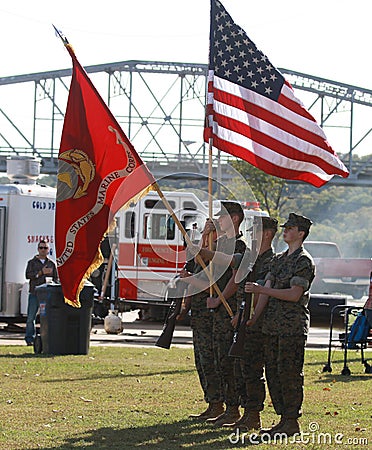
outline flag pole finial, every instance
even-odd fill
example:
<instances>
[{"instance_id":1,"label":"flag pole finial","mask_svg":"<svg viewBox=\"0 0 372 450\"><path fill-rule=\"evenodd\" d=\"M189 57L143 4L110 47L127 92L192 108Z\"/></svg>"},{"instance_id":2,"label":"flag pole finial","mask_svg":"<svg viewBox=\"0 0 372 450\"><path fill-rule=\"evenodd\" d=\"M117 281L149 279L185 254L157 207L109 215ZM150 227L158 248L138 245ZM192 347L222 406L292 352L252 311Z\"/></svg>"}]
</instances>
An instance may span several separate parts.
<instances>
[{"instance_id":1,"label":"flag pole finial","mask_svg":"<svg viewBox=\"0 0 372 450\"><path fill-rule=\"evenodd\" d=\"M55 31L56 35L56 36L60 37L60 38L64 44L64 45L68 45L69 43L66 37L61 30L57 29L57 28L53 23L52 25Z\"/></svg>"},{"instance_id":2,"label":"flag pole finial","mask_svg":"<svg viewBox=\"0 0 372 450\"><path fill-rule=\"evenodd\" d=\"M58 36L62 41L64 45L67 49L72 51L73 54L74 52L74 51L71 45L66 37L62 31L57 28L53 23L52 25L55 31L56 36Z\"/></svg>"}]
</instances>

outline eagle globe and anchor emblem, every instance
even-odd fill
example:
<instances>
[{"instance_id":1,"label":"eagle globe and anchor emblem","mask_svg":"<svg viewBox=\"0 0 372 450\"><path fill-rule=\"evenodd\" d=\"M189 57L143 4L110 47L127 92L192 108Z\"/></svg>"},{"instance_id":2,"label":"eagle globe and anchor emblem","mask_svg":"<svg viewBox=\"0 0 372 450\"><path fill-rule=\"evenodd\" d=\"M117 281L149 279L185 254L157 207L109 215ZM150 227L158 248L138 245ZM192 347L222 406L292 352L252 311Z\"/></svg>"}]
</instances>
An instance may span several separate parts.
<instances>
[{"instance_id":1,"label":"eagle globe and anchor emblem","mask_svg":"<svg viewBox=\"0 0 372 450\"><path fill-rule=\"evenodd\" d=\"M58 169L57 200L59 202L66 200L70 198L78 199L86 195L89 184L95 178L95 166L86 153L78 149L70 149L60 154L59 157Z\"/></svg>"}]
</instances>

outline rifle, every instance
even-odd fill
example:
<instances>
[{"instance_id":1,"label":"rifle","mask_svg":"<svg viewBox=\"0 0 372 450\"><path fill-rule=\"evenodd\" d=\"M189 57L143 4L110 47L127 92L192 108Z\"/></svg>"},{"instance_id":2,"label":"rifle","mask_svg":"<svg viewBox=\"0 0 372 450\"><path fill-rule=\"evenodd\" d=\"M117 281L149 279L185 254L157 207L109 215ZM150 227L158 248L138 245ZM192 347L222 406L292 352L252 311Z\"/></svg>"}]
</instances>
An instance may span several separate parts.
<instances>
[{"instance_id":1,"label":"rifle","mask_svg":"<svg viewBox=\"0 0 372 450\"><path fill-rule=\"evenodd\" d=\"M246 327L246 323L252 316L254 308L253 297L251 293L245 293L244 298L239 309L238 321L236 327L234 331L232 344L229 350L228 356L239 358L243 358L244 354L244 344ZM257 241L255 236L256 232L254 226L253 229L252 250L250 256L250 271L246 280L250 280L254 275L252 271L257 254Z\"/></svg>"},{"instance_id":2,"label":"rifle","mask_svg":"<svg viewBox=\"0 0 372 450\"><path fill-rule=\"evenodd\" d=\"M232 357L242 358L244 354L244 343L245 337L246 323L252 315L253 306L252 295L251 293L247 293L244 300L243 300L239 309L238 321L236 327L234 331L232 344L229 351L228 355Z\"/></svg>"},{"instance_id":3,"label":"rifle","mask_svg":"<svg viewBox=\"0 0 372 450\"><path fill-rule=\"evenodd\" d=\"M184 301L187 290L187 285L180 280L179 276L177 276L170 282L167 294L169 298L170 288L171 288L173 292L172 300L163 327L162 332L154 346L169 349L171 345L172 338L177 320L177 317L180 313L183 301ZM197 222L192 225L192 232L189 240L194 243L195 235L197 228ZM189 264L194 264L194 259L190 260L187 257L187 261L184 267L187 270L191 270ZM182 297L179 295L182 288L183 287ZM187 245L186 238L185 240L185 246Z\"/></svg>"},{"instance_id":4,"label":"rifle","mask_svg":"<svg viewBox=\"0 0 372 450\"><path fill-rule=\"evenodd\" d=\"M163 327L162 332L155 344L155 346L162 347L160 348L170 349L171 344L174 331L176 323L177 316L179 315L186 291L184 288L183 296L181 298L179 295L180 290L178 285L174 291L174 296L172 299ZM185 285L185 283L179 282L176 284Z\"/></svg>"}]
</instances>

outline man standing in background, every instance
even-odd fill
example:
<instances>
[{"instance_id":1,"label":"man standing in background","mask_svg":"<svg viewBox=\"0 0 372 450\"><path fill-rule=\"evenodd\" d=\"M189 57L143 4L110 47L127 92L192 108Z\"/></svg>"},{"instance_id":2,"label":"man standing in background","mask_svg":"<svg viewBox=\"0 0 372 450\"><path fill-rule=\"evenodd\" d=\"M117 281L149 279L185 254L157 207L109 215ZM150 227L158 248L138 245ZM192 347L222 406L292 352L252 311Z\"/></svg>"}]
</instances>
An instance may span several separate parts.
<instances>
[{"instance_id":1,"label":"man standing in background","mask_svg":"<svg viewBox=\"0 0 372 450\"><path fill-rule=\"evenodd\" d=\"M52 277L54 281L58 281L58 276L56 266L54 262L48 258L49 246L45 239L38 242L38 254L28 261L25 275L29 282L29 290L26 327L25 340L28 346L33 344L35 336L35 325L36 317L39 306L35 290L36 286L46 283L46 277Z\"/></svg>"}]
</instances>

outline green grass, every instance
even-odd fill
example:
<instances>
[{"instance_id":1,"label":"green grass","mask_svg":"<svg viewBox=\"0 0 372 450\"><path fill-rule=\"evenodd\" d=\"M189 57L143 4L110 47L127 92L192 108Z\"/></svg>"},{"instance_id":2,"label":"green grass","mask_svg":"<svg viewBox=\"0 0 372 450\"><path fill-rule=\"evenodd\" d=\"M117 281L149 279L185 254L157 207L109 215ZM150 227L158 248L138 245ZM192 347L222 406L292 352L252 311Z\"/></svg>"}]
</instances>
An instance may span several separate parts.
<instances>
[{"instance_id":1,"label":"green grass","mask_svg":"<svg viewBox=\"0 0 372 450\"><path fill-rule=\"evenodd\" d=\"M4 347L0 348L0 449L140 449L228 449L250 447L247 435L237 444L230 443L228 437L231 432L187 419L190 413L202 411L205 407L193 362L192 349L173 349L169 351L156 348L91 347L89 355L63 356L34 355L27 347ZM319 433L308 435L309 443L271 444L271 446L293 449L338 449L343 448L368 449L372 447L372 375L364 374L364 368L355 352L350 352L349 367L353 375L346 377L341 375L343 352L333 354L332 373L321 372L328 355L323 351L308 351L306 355L304 416L301 421L303 431L309 431L309 426L319 427L321 433L330 433L331 444L318 443ZM268 397L263 415L264 426L269 426L277 419ZM344 434L343 443L334 443L335 433ZM268 444L260 444L258 448L268 447ZM352 444L345 447L348 439Z\"/></svg>"}]
</instances>

